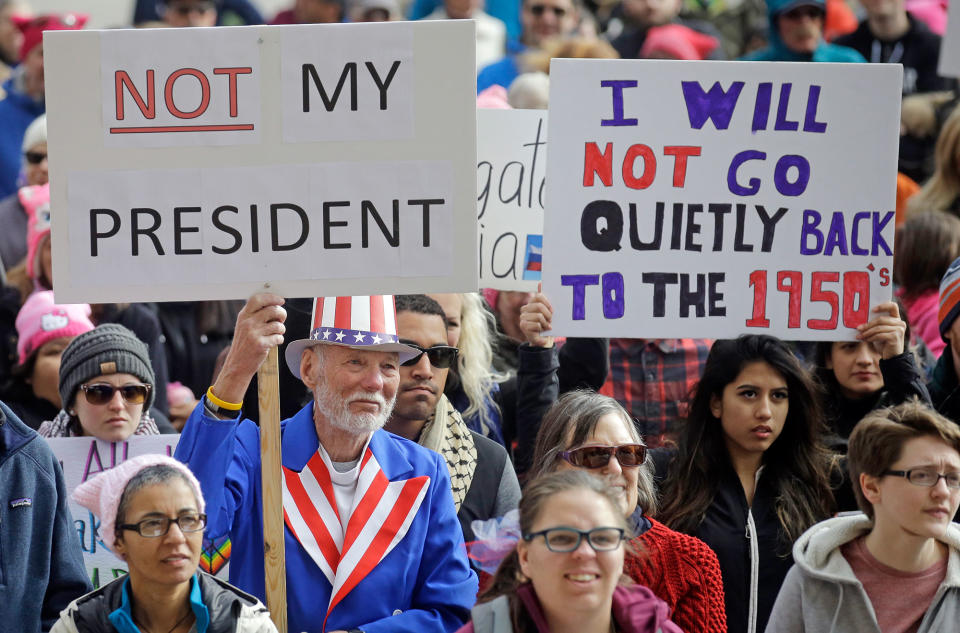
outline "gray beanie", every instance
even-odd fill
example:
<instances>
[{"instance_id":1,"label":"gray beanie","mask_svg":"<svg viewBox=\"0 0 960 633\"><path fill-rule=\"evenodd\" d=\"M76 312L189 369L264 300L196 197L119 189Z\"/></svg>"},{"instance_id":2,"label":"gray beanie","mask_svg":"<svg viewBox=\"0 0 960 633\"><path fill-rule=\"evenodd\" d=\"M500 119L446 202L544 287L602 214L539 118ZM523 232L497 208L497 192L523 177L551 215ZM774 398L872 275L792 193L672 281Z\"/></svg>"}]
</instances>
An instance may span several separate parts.
<instances>
[{"instance_id":1,"label":"gray beanie","mask_svg":"<svg viewBox=\"0 0 960 633\"><path fill-rule=\"evenodd\" d=\"M73 339L62 353L59 377L59 390L64 410L70 406L80 385L89 380L101 375L119 373L126 373L137 377L146 384L151 385L151 389L144 407L144 413L152 406L154 400L155 376L149 356L147 345L140 340L128 329L121 325L109 323L101 325Z\"/></svg>"}]
</instances>

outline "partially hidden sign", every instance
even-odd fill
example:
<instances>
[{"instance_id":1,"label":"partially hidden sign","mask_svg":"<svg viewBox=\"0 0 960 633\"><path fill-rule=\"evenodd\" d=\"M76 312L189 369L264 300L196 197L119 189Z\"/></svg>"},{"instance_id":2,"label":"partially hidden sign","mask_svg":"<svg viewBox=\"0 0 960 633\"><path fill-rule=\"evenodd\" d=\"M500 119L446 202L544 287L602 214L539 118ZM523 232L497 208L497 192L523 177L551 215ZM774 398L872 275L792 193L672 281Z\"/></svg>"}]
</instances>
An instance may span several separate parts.
<instances>
[{"instance_id":1,"label":"partially hidden sign","mask_svg":"<svg viewBox=\"0 0 960 633\"><path fill-rule=\"evenodd\" d=\"M131 436L127 441L112 443L88 437L50 438L46 439L62 467L68 494L85 481L134 457L150 454L160 454L172 456L180 435L155 435L151 436ZM82 549L85 566L94 588L104 585L127 572L127 565L104 546L100 532L100 519L87 509L70 499L69 505ZM227 579L231 543L228 536L209 539L205 536L200 561L200 569Z\"/></svg>"},{"instance_id":2,"label":"partially hidden sign","mask_svg":"<svg viewBox=\"0 0 960 633\"><path fill-rule=\"evenodd\" d=\"M58 32L44 35L53 216L54 286L59 301L90 302L241 298L265 287L287 297L476 290L475 162L476 131L472 20L411 23Z\"/></svg>"},{"instance_id":3,"label":"partially hidden sign","mask_svg":"<svg viewBox=\"0 0 960 633\"><path fill-rule=\"evenodd\" d=\"M659 338L692 337L717 338L758 332L795 340L851 339L856 326L868 320L871 307L891 298L896 172L902 67L895 65L864 64L738 63L619 60L554 60L551 67L550 124L543 262L544 287L554 306L554 331L561 335Z\"/></svg>"},{"instance_id":4,"label":"partially hidden sign","mask_svg":"<svg viewBox=\"0 0 960 633\"><path fill-rule=\"evenodd\" d=\"M547 112L543 110L521 110L477 109L478 138L477 143L478 162L477 171L480 287L503 290L535 290L541 278L543 221L547 146Z\"/></svg>"},{"instance_id":5,"label":"partially hidden sign","mask_svg":"<svg viewBox=\"0 0 960 633\"><path fill-rule=\"evenodd\" d=\"M945 77L960 77L960 2L953 0L948 7L948 18L947 27L941 43L938 74Z\"/></svg>"}]
</instances>

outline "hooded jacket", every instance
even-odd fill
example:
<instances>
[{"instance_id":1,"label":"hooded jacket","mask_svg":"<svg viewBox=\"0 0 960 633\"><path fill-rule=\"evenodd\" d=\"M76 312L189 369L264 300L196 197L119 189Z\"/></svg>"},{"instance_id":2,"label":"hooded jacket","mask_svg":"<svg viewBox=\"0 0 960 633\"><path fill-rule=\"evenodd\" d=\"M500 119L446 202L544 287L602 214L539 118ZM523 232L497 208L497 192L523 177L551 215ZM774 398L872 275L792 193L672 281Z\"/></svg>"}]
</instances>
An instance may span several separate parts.
<instances>
[{"instance_id":1,"label":"hooded jacket","mask_svg":"<svg viewBox=\"0 0 960 633\"><path fill-rule=\"evenodd\" d=\"M863 587L840 550L841 546L869 532L874 524L864 514L832 518L814 525L799 538L793 549L795 564L788 574L777 599L767 627L766 633L881 633L873 607ZM951 523L944 537L939 540L949 546L949 556L945 578L922 620L918 633L930 633L955 630L960 617L960 528Z\"/></svg>"},{"instance_id":2,"label":"hooded jacket","mask_svg":"<svg viewBox=\"0 0 960 633\"><path fill-rule=\"evenodd\" d=\"M804 0L800 2L796 0L769 0L767 3L769 24L768 47L753 52L743 57L743 61L779 61L836 62L857 63L866 61L860 53L850 48L827 43L822 38L819 44L812 54L801 54L788 49L780 37L778 26L778 20L781 13L797 6L816 6L826 12L826 5L825 0Z\"/></svg>"},{"instance_id":3,"label":"hooded jacket","mask_svg":"<svg viewBox=\"0 0 960 633\"><path fill-rule=\"evenodd\" d=\"M613 596L612 615L616 625L616 630L622 633L682 633L681 629L668 618L669 608L647 588L639 585L620 585L615 588ZM472 611L472 620L457 631L457 633L513 633L513 628L511 624L509 600L507 596L501 596L493 601L477 605ZM517 595L537 629L538 633L550 633L544 612L532 585L524 584L517 591Z\"/></svg>"}]
</instances>

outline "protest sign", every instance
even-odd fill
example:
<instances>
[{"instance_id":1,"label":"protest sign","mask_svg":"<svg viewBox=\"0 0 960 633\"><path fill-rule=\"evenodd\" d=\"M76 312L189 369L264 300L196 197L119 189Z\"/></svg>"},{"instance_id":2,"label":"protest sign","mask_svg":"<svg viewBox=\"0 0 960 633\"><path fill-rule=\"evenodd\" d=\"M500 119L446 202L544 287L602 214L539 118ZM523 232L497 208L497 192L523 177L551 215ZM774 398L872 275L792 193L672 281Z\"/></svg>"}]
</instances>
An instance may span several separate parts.
<instances>
[{"instance_id":1,"label":"protest sign","mask_svg":"<svg viewBox=\"0 0 960 633\"><path fill-rule=\"evenodd\" d=\"M150 436L131 436L127 441L111 443L89 437L70 437L46 439L62 467L68 493L72 493L77 486L98 474L112 468L133 457L150 454L161 454L172 456L180 435L154 435ZM101 586L126 573L127 565L106 548L99 533L100 519L87 509L70 499L69 504L81 545L85 565L94 588ZM209 540L205 538L200 563L201 569L227 579L227 566L230 553L230 540L225 536L220 538Z\"/></svg>"},{"instance_id":2,"label":"protest sign","mask_svg":"<svg viewBox=\"0 0 960 633\"><path fill-rule=\"evenodd\" d=\"M554 306L554 330L558 335L662 338L685 337L730 337L745 333L763 333L796 340L851 339L854 326L866 321L871 307L890 298L899 115L902 68L895 65L687 62L626 60L554 60L551 67L550 138L543 259L544 289Z\"/></svg>"},{"instance_id":3,"label":"protest sign","mask_svg":"<svg viewBox=\"0 0 960 633\"><path fill-rule=\"evenodd\" d=\"M162 301L239 298L265 288L288 297L475 290L477 281L474 161L476 137L473 21L435 21L419 23L307 25L303 26L57 32L44 34L50 156L54 287L60 302Z\"/></svg>"},{"instance_id":4,"label":"protest sign","mask_svg":"<svg viewBox=\"0 0 960 633\"><path fill-rule=\"evenodd\" d=\"M938 74L945 77L960 77L960 2L953 0L948 8L948 23L941 44Z\"/></svg>"},{"instance_id":5,"label":"protest sign","mask_svg":"<svg viewBox=\"0 0 960 633\"><path fill-rule=\"evenodd\" d=\"M543 110L509 110L477 109L478 138L477 147L478 157L477 176L478 198L477 211L479 235L479 278L481 287L503 290L535 290L540 279L545 179L547 115Z\"/></svg>"}]
</instances>

